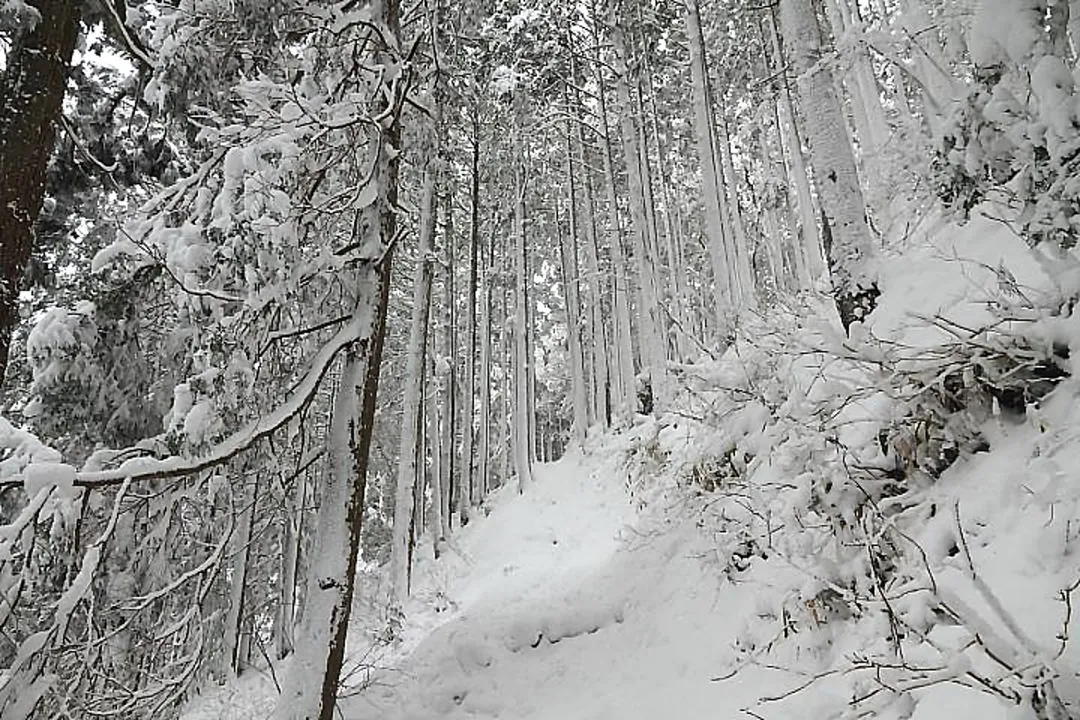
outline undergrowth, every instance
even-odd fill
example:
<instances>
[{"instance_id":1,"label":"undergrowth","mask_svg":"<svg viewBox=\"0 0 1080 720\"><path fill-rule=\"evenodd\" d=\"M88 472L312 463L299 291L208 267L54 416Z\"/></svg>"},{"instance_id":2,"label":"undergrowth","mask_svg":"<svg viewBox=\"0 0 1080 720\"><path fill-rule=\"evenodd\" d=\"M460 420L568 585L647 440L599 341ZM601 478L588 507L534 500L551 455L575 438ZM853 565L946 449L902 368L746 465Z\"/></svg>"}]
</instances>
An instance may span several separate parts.
<instances>
[{"instance_id":1,"label":"undergrowth","mask_svg":"<svg viewBox=\"0 0 1080 720\"><path fill-rule=\"evenodd\" d=\"M959 500L942 489L943 478L958 464L990 449L1003 428L1042 423L1042 406L1069 376L1069 347L1054 331L1054 323L1071 318L1071 302L1049 309L1010 305L997 307L992 323L971 328L939 316L924 319L941 334L939 343L916 347L863 334L847 339L792 312L759 319L718 361L681 369L687 393L679 412L639 430L624 457L631 491L641 504L652 502L661 491L689 498L699 526L714 538L721 572L732 582L766 582L774 591L744 626L723 679L752 664L797 666L809 680L786 696L761 699L764 705L786 699L819 682L843 682L848 700L828 717L911 716L918 691L942 683L958 684L999 697L1041 720L1075 717L1075 687L1067 699L1058 695L1074 586L1063 588L1059 599L1065 618L1057 649L1049 652L1026 635L982 576L968 543L980 529L965 521ZM971 599L937 577L943 572L962 575Z\"/></svg>"}]
</instances>

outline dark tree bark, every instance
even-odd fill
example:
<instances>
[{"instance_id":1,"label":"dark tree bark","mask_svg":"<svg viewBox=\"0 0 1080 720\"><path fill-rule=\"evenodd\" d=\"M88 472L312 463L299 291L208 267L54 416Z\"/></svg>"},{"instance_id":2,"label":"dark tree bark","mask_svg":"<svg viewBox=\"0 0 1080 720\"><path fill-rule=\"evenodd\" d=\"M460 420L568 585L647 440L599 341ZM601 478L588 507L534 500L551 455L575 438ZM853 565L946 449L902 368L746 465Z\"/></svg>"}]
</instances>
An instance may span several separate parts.
<instances>
[{"instance_id":1,"label":"dark tree bark","mask_svg":"<svg viewBox=\"0 0 1080 720\"><path fill-rule=\"evenodd\" d=\"M66 79L78 35L82 2L78 0L28 0L28 4L38 11L40 18L33 26L16 37L7 56L7 68L0 77L0 384L6 371L12 333L19 321L18 297L22 278L33 249L35 223L43 201L47 166L54 146L56 124L60 114Z\"/></svg>"}]
</instances>

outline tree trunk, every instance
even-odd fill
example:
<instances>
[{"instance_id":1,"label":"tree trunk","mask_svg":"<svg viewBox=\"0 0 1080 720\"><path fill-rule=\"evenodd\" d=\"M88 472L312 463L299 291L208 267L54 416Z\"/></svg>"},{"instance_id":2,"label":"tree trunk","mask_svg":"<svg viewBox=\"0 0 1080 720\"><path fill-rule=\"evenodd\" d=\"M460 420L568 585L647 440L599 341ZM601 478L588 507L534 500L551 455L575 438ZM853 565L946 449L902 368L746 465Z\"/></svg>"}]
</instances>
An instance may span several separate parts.
<instances>
[{"instance_id":1,"label":"tree trunk","mask_svg":"<svg viewBox=\"0 0 1080 720\"><path fill-rule=\"evenodd\" d=\"M6 372L12 334L20 319L19 300L22 278L33 249L35 223L43 201L47 168L54 146L56 124L60 116L67 75L78 36L82 4L81 0L26 0L41 15L31 29L16 37L6 53L6 68L0 76L0 386Z\"/></svg>"},{"instance_id":2,"label":"tree trunk","mask_svg":"<svg viewBox=\"0 0 1080 720\"><path fill-rule=\"evenodd\" d=\"M949 104L953 99L956 88L954 78L950 76L950 65L938 38L936 24L923 5L923 0L902 0L902 23L905 34L913 42L912 59L923 91L924 113L932 133L936 133L940 127Z\"/></svg>"},{"instance_id":3,"label":"tree trunk","mask_svg":"<svg viewBox=\"0 0 1080 720\"><path fill-rule=\"evenodd\" d=\"M512 456L516 458L514 439L516 435L512 407L511 397L514 392L516 377L516 338L512 335L510 299L513 289L504 283L500 293L501 297L500 366L502 383L501 396L501 411L499 417L500 454L501 458L500 484L509 483ZM508 280L511 276L511 264L515 252L510 249L509 240L503 258L502 277ZM518 213L516 201L514 201L514 219L511 231L511 238L516 249Z\"/></svg>"},{"instance_id":4,"label":"tree trunk","mask_svg":"<svg viewBox=\"0 0 1080 720\"><path fill-rule=\"evenodd\" d=\"M429 379L425 386L425 402L427 406L427 428L425 439L431 461L431 529L434 555L437 559L441 551L441 543L444 542L449 533L446 511L448 504L446 489L443 484L440 421L438 407L438 380L434 359L436 343L431 339L432 350L428 364Z\"/></svg>"},{"instance_id":5,"label":"tree trunk","mask_svg":"<svg viewBox=\"0 0 1080 720\"><path fill-rule=\"evenodd\" d=\"M457 343L455 279L455 247L453 223L453 205L452 190L448 189L444 202L444 229L446 248L446 264L444 280L445 310L447 319L444 339L446 344L445 351L446 371L445 389L444 438L443 443L445 455L444 468L449 495L450 509L447 519L450 529L454 527L453 519L456 514L459 528L465 513L465 504L462 497L457 459L458 386L457 381Z\"/></svg>"},{"instance_id":6,"label":"tree trunk","mask_svg":"<svg viewBox=\"0 0 1080 720\"><path fill-rule=\"evenodd\" d=\"M281 569L278 606L275 618L275 643L277 658L284 658L293 651L294 643L293 630L297 597L296 588L301 532L301 523L307 470L295 477L296 486L293 490L292 499L286 501L286 517L283 518L281 532Z\"/></svg>"},{"instance_id":7,"label":"tree trunk","mask_svg":"<svg viewBox=\"0 0 1080 720\"><path fill-rule=\"evenodd\" d=\"M467 506L477 506L480 500L476 486L473 469L475 438L474 420L475 414L477 331L477 303L480 239L480 144L478 123L474 118L473 128L470 202L471 206L469 284L467 303L466 371L462 429L463 435L462 481L467 497Z\"/></svg>"},{"instance_id":8,"label":"tree trunk","mask_svg":"<svg viewBox=\"0 0 1080 720\"><path fill-rule=\"evenodd\" d=\"M795 112L787 76L784 72L780 79L781 86L777 104L782 144L786 146L790 158L791 178L795 188L800 226L799 240L796 244L796 259L801 287L809 289L825 270L825 265L817 223L817 216L810 189L809 176L802 148L802 139L795 120ZM767 22L774 60L772 67L778 73L786 64L774 14L771 10L767 14Z\"/></svg>"},{"instance_id":9,"label":"tree trunk","mask_svg":"<svg viewBox=\"0 0 1080 720\"><path fill-rule=\"evenodd\" d=\"M489 475L490 471L491 405L492 359L492 329L493 305L494 246L496 235L494 224L493 225L487 248L488 255L486 260L483 286L485 297L481 338L480 379L479 441L477 457L477 466L478 504L483 502L490 490Z\"/></svg>"},{"instance_id":10,"label":"tree trunk","mask_svg":"<svg viewBox=\"0 0 1080 720\"><path fill-rule=\"evenodd\" d=\"M684 263L682 255L682 239L678 231L678 226L673 217L673 206L671 186L671 175L665 161L666 150L660 130L659 113L655 99L656 93L653 70L648 53L643 57L646 87L643 97L647 101L650 126L656 147L661 195L664 233L666 240L666 247L671 313L677 322L678 330L673 339L673 350L677 359L681 361L687 357L689 348L686 343L686 299ZM639 5L639 22L643 28L644 24Z\"/></svg>"},{"instance_id":11,"label":"tree trunk","mask_svg":"<svg viewBox=\"0 0 1080 720\"><path fill-rule=\"evenodd\" d=\"M803 0L781 0L781 20L787 46L799 75L798 87L811 148L811 161L831 239L828 255L834 295L844 330L873 310L879 292L870 267L873 247L866 219L864 202L853 152L845 131L845 123L829 66L821 63L822 45L820 29L814 7Z\"/></svg>"},{"instance_id":12,"label":"tree trunk","mask_svg":"<svg viewBox=\"0 0 1080 720\"><path fill-rule=\"evenodd\" d=\"M606 428L611 422L609 401L612 371L609 361L610 352L607 341L603 308L605 290L602 283L597 236L592 176L586 161L584 132L582 121L574 122L577 131L568 135L568 144L573 146L573 154L581 171L581 179L583 195L580 205L581 219L585 234L584 250L588 295L589 351L592 382L590 400L593 419ZM579 88L575 85L575 106L580 109L582 105ZM577 80L577 68L574 56L571 56L572 75ZM578 204L574 203L573 212L577 212ZM571 171L571 183L576 176Z\"/></svg>"},{"instance_id":13,"label":"tree trunk","mask_svg":"<svg viewBox=\"0 0 1080 720\"><path fill-rule=\"evenodd\" d=\"M240 675L248 658L244 650L243 631L245 615L247 577L254 520L254 507L257 500L257 483L248 482L246 475L248 471L242 469L240 479L243 491L239 499L241 503L241 509L233 508L236 530L231 539L231 557L230 598L229 609L226 621L225 654L229 672L234 675Z\"/></svg>"},{"instance_id":14,"label":"tree trunk","mask_svg":"<svg viewBox=\"0 0 1080 720\"><path fill-rule=\"evenodd\" d=\"M594 46L597 56L593 58L594 73L597 89L603 145L601 149L605 178L611 236L610 249L612 290L614 310L615 356L615 372L611 373L611 388L612 404L618 411L619 416L627 420L631 419L636 403L636 386L634 368L634 353L629 299L627 294L628 278L623 246L623 232L620 216L606 96L606 89L599 56L600 39L594 21ZM595 20L596 10L594 1L593 14Z\"/></svg>"},{"instance_id":15,"label":"tree trunk","mask_svg":"<svg viewBox=\"0 0 1080 720\"><path fill-rule=\"evenodd\" d=\"M399 126L394 118L370 133L372 147L378 148L369 182L374 182L378 192L375 202L357 213L355 231L363 245L374 250L355 272L356 303L351 322L356 325L357 339L345 350L341 380L335 401L329 444L330 471L320 494L314 546L309 568L306 607L293 661L274 715L275 720L333 720L352 603L360 543L369 456L386 322L393 239L396 233L398 159L389 150L399 147ZM397 0L374 0L370 7L371 17L391 46L378 48L376 59L389 66L400 62L393 50L399 30ZM385 111L380 100L377 111Z\"/></svg>"},{"instance_id":16,"label":"tree trunk","mask_svg":"<svg viewBox=\"0 0 1080 720\"><path fill-rule=\"evenodd\" d=\"M420 470L417 463L421 425L423 421L422 402L422 391L430 307L433 269L432 265L435 200L435 174L429 156L424 172L417 261L414 277L413 308L406 357L402 418L399 447L399 456L391 553L391 580L394 605L399 609L403 607L410 591L409 533L413 490Z\"/></svg>"},{"instance_id":17,"label":"tree trunk","mask_svg":"<svg viewBox=\"0 0 1080 720\"><path fill-rule=\"evenodd\" d=\"M738 301L744 306L753 306L756 302L755 280L750 259L753 252L742 214L739 197L739 184L733 161L733 152L726 119L721 115L718 142L720 149L720 160L729 197L725 206L729 215L732 232L732 245L741 294Z\"/></svg>"},{"instance_id":18,"label":"tree trunk","mask_svg":"<svg viewBox=\"0 0 1080 720\"><path fill-rule=\"evenodd\" d=\"M718 321L727 316L738 303L738 284L734 262L726 245L721 194L722 181L717 161L708 74L705 61L703 37L697 0L687 0L685 18L690 49L690 63L694 112L694 125L700 165L702 197L704 212L706 243L714 279L714 297L716 317Z\"/></svg>"},{"instance_id":19,"label":"tree trunk","mask_svg":"<svg viewBox=\"0 0 1080 720\"><path fill-rule=\"evenodd\" d=\"M579 448L584 448L588 423L587 398L581 337L580 305L578 297L578 275L576 253L575 249L577 233L576 221L572 209L569 215L569 234L563 233L559 215L559 206L557 198L555 204L556 221L564 288L568 352L571 376L573 417L572 434ZM573 173L572 164L568 155L568 172L572 182ZM571 206L573 203L573 189L571 189Z\"/></svg>"},{"instance_id":20,"label":"tree trunk","mask_svg":"<svg viewBox=\"0 0 1080 720\"><path fill-rule=\"evenodd\" d=\"M651 226L648 209L639 132L636 119L637 111L630 92L628 62L628 51L623 30L616 21L611 26L611 37L615 48L616 68L616 92L621 106L620 123L624 158L628 173L633 246L638 278L638 315L639 347L642 357L642 364L648 368L654 406L645 412L665 408L670 395L666 361L666 342L663 337L656 277L656 257L651 251Z\"/></svg>"},{"instance_id":21,"label":"tree trunk","mask_svg":"<svg viewBox=\"0 0 1080 720\"><path fill-rule=\"evenodd\" d=\"M524 367L526 390L525 418L527 429L527 446L530 469L535 463L539 453L537 417L536 411L535 336L535 295L532 288L532 270L529 251L530 246L525 239L527 217L525 195L527 183L524 169L530 167L526 149L526 156L523 162L523 172L521 188L521 210L522 216L520 258L522 265L520 280L525 304L523 333L524 339Z\"/></svg>"},{"instance_id":22,"label":"tree trunk","mask_svg":"<svg viewBox=\"0 0 1080 720\"><path fill-rule=\"evenodd\" d=\"M527 281L526 260L525 194L524 165L520 156L515 158L514 175L514 244L515 280L513 336L514 340L514 397L513 410L514 418L512 430L515 461L514 468L517 475L519 492L523 492L531 483L531 463L532 457L529 414L530 402L527 353L528 349L527 340L528 322L526 285ZM520 139L515 143L520 151Z\"/></svg>"}]
</instances>

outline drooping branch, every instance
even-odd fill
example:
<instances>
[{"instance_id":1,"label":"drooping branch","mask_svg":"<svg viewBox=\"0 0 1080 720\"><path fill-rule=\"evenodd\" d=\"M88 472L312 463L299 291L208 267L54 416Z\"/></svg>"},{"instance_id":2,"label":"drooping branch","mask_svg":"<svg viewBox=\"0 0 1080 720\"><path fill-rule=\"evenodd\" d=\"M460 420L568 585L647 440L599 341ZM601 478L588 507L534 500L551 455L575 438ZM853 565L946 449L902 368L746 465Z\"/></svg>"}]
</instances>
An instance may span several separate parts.
<instances>
[{"instance_id":1,"label":"drooping branch","mask_svg":"<svg viewBox=\"0 0 1080 720\"><path fill-rule=\"evenodd\" d=\"M131 459L115 469L77 473L73 483L77 487L96 489L118 485L128 481L133 483L193 475L220 465L232 459L284 426L310 402L337 355L359 337L364 318L355 315L315 356L306 374L292 390L288 399L272 412L256 420L224 440L208 453L198 458L189 459L176 456L160 460L143 458ZM20 475L0 483L0 489L21 485L24 481Z\"/></svg>"}]
</instances>

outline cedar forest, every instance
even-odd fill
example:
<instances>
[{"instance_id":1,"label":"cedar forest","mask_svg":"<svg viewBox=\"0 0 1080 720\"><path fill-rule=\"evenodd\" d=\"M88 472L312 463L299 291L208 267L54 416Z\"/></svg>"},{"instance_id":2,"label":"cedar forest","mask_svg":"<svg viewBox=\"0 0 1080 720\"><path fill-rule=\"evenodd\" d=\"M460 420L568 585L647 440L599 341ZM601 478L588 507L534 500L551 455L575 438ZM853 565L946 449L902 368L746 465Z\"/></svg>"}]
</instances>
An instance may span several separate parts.
<instances>
[{"instance_id":1,"label":"cedar forest","mask_svg":"<svg viewBox=\"0 0 1080 720\"><path fill-rule=\"evenodd\" d=\"M636 517L690 526L725 599L758 582L770 608L751 611L700 692L751 687L743 717L788 717L771 707L839 682L835 704L799 718L934 718L923 699L946 684L1036 720L1080 718L1080 658L1069 638L1079 574L1080 491L1073 462L1050 459L1079 448L1072 367L1080 282L1080 2L1073 0L0 0L0 718L186 718L196 702L254 675L273 678L263 716L286 720L370 717L348 698L379 693L380 662L414 669L446 594L432 584L465 556L474 567L485 528L559 486L549 475L570 462L623 499ZM490 709L475 690L409 711L428 688L394 696L375 717L567 717ZM633 623L631 600L589 626L556 634L553 623L460 665L488 668L497 656ZM1029 444L1025 469L968 487L966 479ZM780 666L800 669L795 685L739 680ZM1029 571L1035 611L1012 602ZM1002 558L1030 541L1035 564Z\"/></svg>"}]
</instances>

